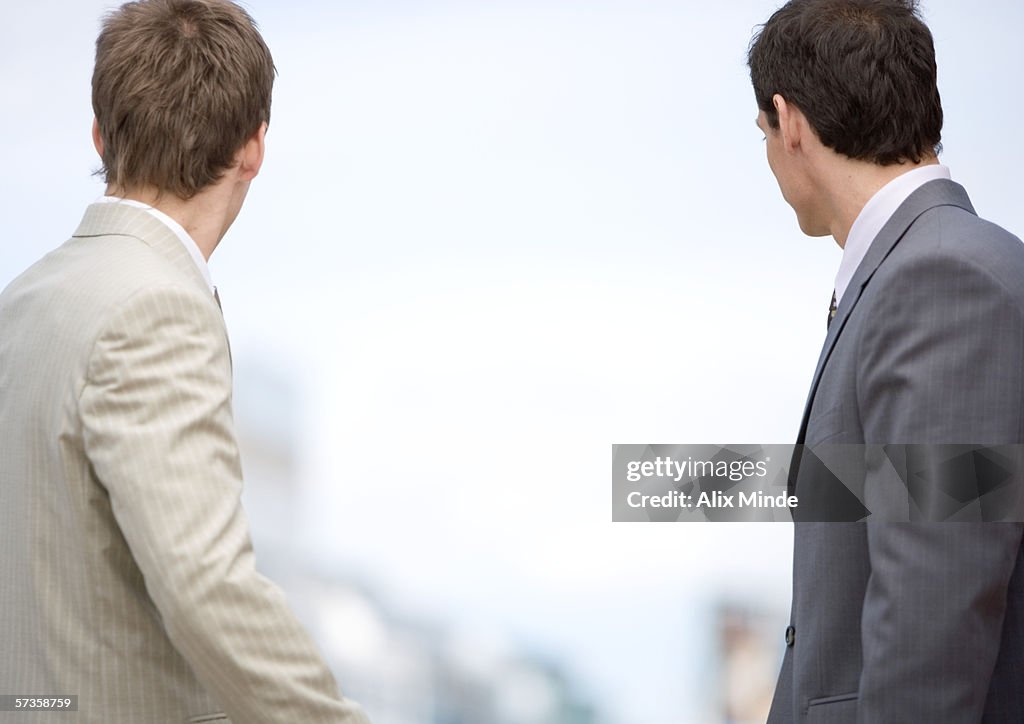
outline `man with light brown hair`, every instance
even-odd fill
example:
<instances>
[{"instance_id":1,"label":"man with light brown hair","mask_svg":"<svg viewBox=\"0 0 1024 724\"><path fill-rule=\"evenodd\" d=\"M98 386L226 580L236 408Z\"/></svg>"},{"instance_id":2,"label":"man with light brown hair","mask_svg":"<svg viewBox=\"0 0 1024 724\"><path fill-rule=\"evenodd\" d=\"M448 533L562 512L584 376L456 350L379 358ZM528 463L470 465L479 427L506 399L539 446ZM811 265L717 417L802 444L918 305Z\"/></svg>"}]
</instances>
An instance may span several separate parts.
<instances>
[{"instance_id":1,"label":"man with light brown hair","mask_svg":"<svg viewBox=\"0 0 1024 724\"><path fill-rule=\"evenodd\" d=\"M344 698L311 639L293 615L279 589L255 571L248 525L239 501L242 480L231 410L231 360L219 299L205 263L236 217L261 166L275 70L271 55L248 13L230 2L214 0L144 0L124 5L106 18L97 43L93 81L94 139L107 184L106 196L88 208L74 237L26 271L0 295L0 643L0 691L14 701L35 701L25 719L39 722L40 695L71 703L77 715L53 714L54 720L93 723L229 722L240 724L367 723L358 706Z\"/></svg>"}]
</instances>

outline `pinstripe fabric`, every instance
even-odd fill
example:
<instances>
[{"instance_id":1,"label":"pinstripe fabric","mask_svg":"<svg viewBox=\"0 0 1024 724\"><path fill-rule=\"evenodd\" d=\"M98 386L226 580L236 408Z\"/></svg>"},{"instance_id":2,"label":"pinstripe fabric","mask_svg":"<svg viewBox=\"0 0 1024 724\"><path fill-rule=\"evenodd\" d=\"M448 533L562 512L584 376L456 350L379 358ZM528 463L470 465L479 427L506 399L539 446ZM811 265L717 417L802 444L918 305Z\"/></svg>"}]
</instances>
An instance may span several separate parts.
<instances>
[{"instance_id":1,"label":"pinstripe fabric","mask_svg":"<svg viewBox=\"0 0 1024 724\"><path fill-rule=\"evenodd\" d=\"M787 648L768 724L911 722L940 724L1024 722L1024 525L1004 523L799 523L795 523L792 613L793 645ZM949 180L934 180L915 190L878 234L853 277L827 333L812 383L797 443L808 444L1024 444L1024 243L1004 230L977 217L964 189ZM868 508L878 509L872 498L907 492L904 484L881 459L868 457L864 485ZM798 496L816 483L802 464L793 489Z\"/></svg>"},{"instance_id":2,"label":"pinstripe fabric","mask_svg":"<svg viewBox=\"0 0 1024 724\"><path fill-rule=\"evenodd\" d=\"M167 228L145 211L121 205L91 205L74 237L15 280L0 296L0 652L0 690L12 693L79 694L79 715L53 714L52 721L81 723L234 721L238 724L325 722L364 724L367 720L356 705L342 697L311 640L292 615L280 591L254 570L248 525L239 501L242 480L231 415L231 373L227 339L220 311L193 261ZM14 721L48 722L47 715L3 715Z\"/></svg>"}]
</instances>

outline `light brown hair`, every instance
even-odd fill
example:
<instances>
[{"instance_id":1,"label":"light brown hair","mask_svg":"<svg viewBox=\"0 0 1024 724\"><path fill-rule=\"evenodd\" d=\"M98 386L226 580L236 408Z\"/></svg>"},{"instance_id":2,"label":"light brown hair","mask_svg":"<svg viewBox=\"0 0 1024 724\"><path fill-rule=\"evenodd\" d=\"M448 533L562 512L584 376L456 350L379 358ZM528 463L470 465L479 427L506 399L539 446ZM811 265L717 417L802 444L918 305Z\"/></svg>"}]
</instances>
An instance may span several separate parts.
<instances>
[{"instance_id":1,"label":"light brown hair","mask_svg":"<svg viewBox=\"0 0 1024 724\"><path fill-rule=\"evenodd\" d=\"M92 83L92 103L103 145L101 172L107 183L123 191L148 186L188 199L219 178L232 164L236 153L270 116L271 96L275 70L271 54L247 11L227 0L141 0L127 3L105 17L96 45L96 57Z\"/></svg>"}]
</instances>

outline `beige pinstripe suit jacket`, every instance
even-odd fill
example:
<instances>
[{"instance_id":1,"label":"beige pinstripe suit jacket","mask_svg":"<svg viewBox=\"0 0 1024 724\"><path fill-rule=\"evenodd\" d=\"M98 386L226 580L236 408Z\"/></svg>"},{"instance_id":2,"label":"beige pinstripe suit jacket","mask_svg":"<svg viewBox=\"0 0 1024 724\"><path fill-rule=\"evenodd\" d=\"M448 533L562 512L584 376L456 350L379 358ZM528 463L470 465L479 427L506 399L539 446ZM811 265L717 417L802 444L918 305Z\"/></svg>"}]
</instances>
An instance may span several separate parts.
<instances>
[{"instance_id":1,"label":"beige pinstripe suit jacket","mask_svg":"<svg viewBox=\"0 0 1024 724\"><path fill-rule=\"evenodd\" d=\"M280 590L254 570L248 524L239 502L242 480L232 421L229 349L222 316L195 264L171 231L145 211L119 204L91 205L74 237L17 278L0 298L0 694L79 694L79 714L52 714L53 721L91 724L201 722L364 724L367 720L356 705L341 697L313 642L293 616ZM26 714L25 721L49 721L44 714Z\"/></svg>"}]
</instances>

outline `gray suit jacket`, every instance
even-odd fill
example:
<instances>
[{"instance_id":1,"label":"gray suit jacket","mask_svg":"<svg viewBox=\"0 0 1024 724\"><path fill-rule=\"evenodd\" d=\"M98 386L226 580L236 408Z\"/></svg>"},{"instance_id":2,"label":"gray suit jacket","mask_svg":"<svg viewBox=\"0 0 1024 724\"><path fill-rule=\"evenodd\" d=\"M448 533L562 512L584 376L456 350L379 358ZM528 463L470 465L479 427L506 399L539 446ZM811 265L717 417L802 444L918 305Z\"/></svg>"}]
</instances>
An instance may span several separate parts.
<instances>
[{"instance_id":1,"label":"gray suit jacket","mask_svg":"<svg viewBox=\"0 0 1024 724\"><path fill-rule=\"evenodd\" d=\"M73 238L22 274L0 296L0 657L0 693L79 695L79 714L4 714L4 721L76 721L84 724L217 722L293 724L297 722L366 723L358 707L339 695L334 679L278 589L255 571L248 525L239 501L242 479L231 414L231 365L223 317L198 269L174 234L146 211L119 204L91 205Z\"/></svg>"},{"instance_id":2,"label":"gray suit jacket","mask_svg":"<svg viewBox=\"0 0 1024 724\"><path fill-rule=\"evenodd\" d=\"M791 629L769 723L847 724L1024 722L1024 554L1021 525L1005 523L796 523ZM1024 244L1006 231L977 217L962 186L938 179L922 186L902 205L878 235L855 274L827 334L810 391L798 443L915 444L921 443L1024 444ZM887 486L883 469L868 462L865 482L868 495ZM814 480L802 465L795 481L796 494L806 493Z\"/></svg>"}]
</instances>

